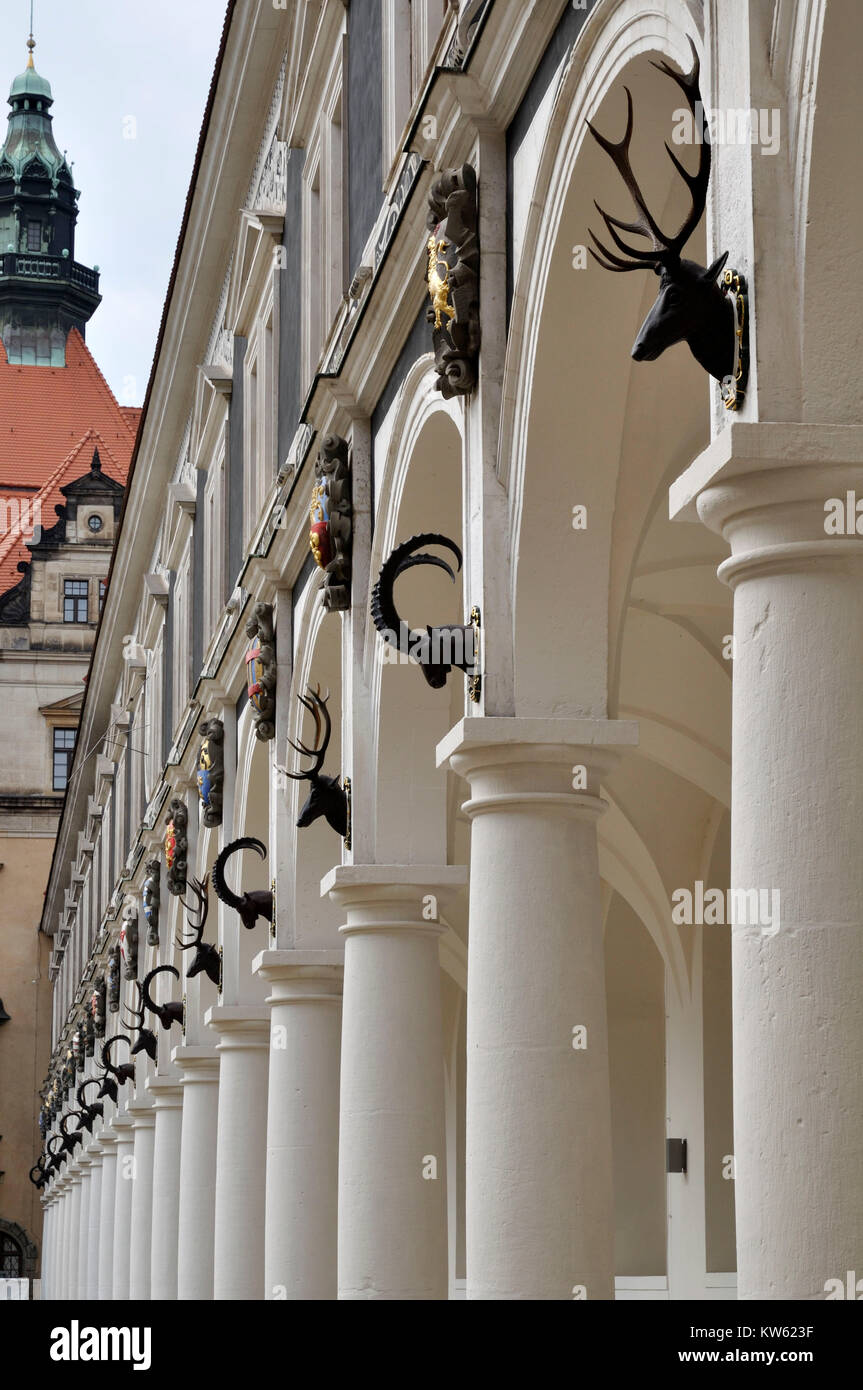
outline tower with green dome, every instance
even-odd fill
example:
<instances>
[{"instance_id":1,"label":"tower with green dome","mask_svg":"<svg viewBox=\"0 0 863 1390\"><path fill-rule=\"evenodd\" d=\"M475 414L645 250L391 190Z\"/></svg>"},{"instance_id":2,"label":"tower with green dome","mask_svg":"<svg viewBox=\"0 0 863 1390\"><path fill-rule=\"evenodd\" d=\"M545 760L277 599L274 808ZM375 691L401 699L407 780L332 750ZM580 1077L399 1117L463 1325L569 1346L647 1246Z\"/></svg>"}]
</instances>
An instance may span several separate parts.
<instances>
[{"instance_id":1,"label":"tower with green dome","mask_svg":"<svg viewBox=\"0 0 863 1390\"><path fill-rule=\"evenodd\" d=\"M6 140L0 152L0 334L10 363L65 366L66 339L73 326L84 335L86 324L100 302L98 270L77 264L73 253L79 198L68 162L55 143L51 110L53 99L50 83L36 71L33 58L34 40L30 34L26 69L13 80L8 99L10 110Z\"/></svg>"}]
</instances>

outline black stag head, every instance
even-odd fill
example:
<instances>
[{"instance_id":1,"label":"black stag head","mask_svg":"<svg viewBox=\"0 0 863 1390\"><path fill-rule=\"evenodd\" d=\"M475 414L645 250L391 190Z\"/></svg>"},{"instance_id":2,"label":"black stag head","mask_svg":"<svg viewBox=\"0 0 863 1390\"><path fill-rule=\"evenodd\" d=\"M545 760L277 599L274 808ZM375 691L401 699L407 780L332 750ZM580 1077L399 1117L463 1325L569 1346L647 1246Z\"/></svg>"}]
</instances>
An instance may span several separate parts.
<instances>
[{"instance_id":1,"label":"black stag head","mask_svg":"<svg viewBox=\"0 0 863 1390\"><path fill-rule=\"evenodd\" d=\"M225 866L232 855L244 849L252 849L264 860L267 856L266 847L254 837L241 837L225 846L216 859L212 875L214 890L221 901L239 913L244 927L249 930L255 927L258 917L271 922L273 909L273 899L271 890L252 890L239 896L230 889L225 878Z\"/></svg>"},{"instance_id":2,"label":"black stag head","mask_svg":"<svg viewBox=\"0 0 863 1390\"><path fill-rule=\"evenodd\" d=\"M135 1079L135 1064L131 1062L121 1063L119 1067L115 1067L111 1061L111 1050L116 1041L125 1041L131 1047L131 1040L125 1035L115 1035L103 1044L101 1056L102 1063L106 1070L106 1078L99 1093L100 1098L107 1094L114 1101L117 1096L117 1084L124 1084ZM113 1086L113 1094L106 1088L107 1080L107 1074L116 1077L117 1081Z\"/></svg>"},{"instance_id":3,"label":"black stag head","mask_svg":"<svg viewBox=\"0 0 863 1390\"><path fill-rule=\"evenodd\" d=\"M171 1001L162 1005L156 1004L152 999L149 992L149 987L153 979L160 973L171 973L175 979L179 979L179 973L173 965L165 964L152 969L145 977L141 985L141 999L142 1005L157 1017L164 1029L170 1029L174 1022L182 1026L183 1018L183 1002Z\"/></svg>"},{"instance_id":4,"label":"black stag head","mask_svg":"<svg viewBox=\"0 0 863 1390\"><path fill-rule=\"evenodd\" d=\"M145 1013L142 986L141 982L136 981L139 1009L132 1009L126 1004L125 1009L131 1016L131 1023L127 1022L125 1026L129 1026L137 1029L137 1034L129 1054L133 1056L143 1051L155 1062L157 1055L157 1041L155 1033L150 1029L144 1026Z\"/></svg>"},{"instance_id":5,"label":"black stag head","mask_svg":"<svg viewBox=\"0 0 863 1390\"><path fill-rule=\"evenodd\" d=\"M86 1102L84 1094L88 1087L100 1084L98 1078L89 1078L78 1086L76 1094L78 1102L83 1109L79 1112L82 1116L81 1126L92 1134L94 1120L97 1116L101 1117L104 1112L103 1104L97 1099L92 1105Z\"/></svg>"},{"instance_id":6,"label":"black stag head","mask_svg":"<svg viewBox=\"0 0 863 1390\"><path fill-rule=\"evenodd\" d=\"M606 269L617 273L651 269L660 276L659 295L641 327L631 352L636 361L654 361L672 344L685 340L697 361L709 374L721 381L733 375L735 358L734 308L717 280L727 258L727 251L706 269L692 261L681 259L681 251L701 219L706 202L711 166L711 140L699 88L700 62L693 42L689 40L694 62L689 73L681 73L664 61L651 64L674 80L686 96L694 124L700 120L699 165L691 175L666 143L666 151L690 191L691 207L676 235L670 237L661 231L650 211L633 172L629 153L634 124L632 95L627 87L627 125L622 139L616 143L601 135L589 121L588 129L616 166L638 212L635 221L624 222L595 205L614 244L624 256L608 250L591 230L590 234L601 256L590 247L592 257ZM646 239L652 246L631 246L620 237L618 229Z\"/></svg>"},{"instance_id":7,"label":"black stag head","mask_svg":"<svg viewBox=\"0 0 863 1390\"><path fill-rule=\"evenodd\" d=\"M308 697L298 696L300 703L312 714L315 725L315 745L311 748L298 741L289 740L290 746L298 753L313 759L312 767L305 771L285 773L293 780L307 780L312 788L296 823L299 828L307 827L323 815L331 828L343 837L347 834L348 816L347 795L337 776L333 777L325 775L321 771L331 736L332 726L327 704L330 695L321 696L319 686L313 691L309 686Z\"/></svg>"},{"instance_id":8,"label":"black stag head","mask_svg":"<svg viewBox=\"0 0 863 1390\"><path fill-rule=\"evenodd\" d=\"M218 986L220 974L220 961L218 948L214 945L203 942L203 935L207 919L209 902L208 893L208 875L201 880L193 878L190 883L191 890L198 902L198 921L193 920L193 910L188 904L184 903L192 933L192 940L179 936L175 938L176 944L180 950L194 949L196 954L186 972L186 978L192 978L203 971L213 983Z\"/></svg>"},{"instance_id":9,"label":"black stag head","mask_svg":"<svg viewBox=\"0 0 863 1390\"><path fill-rule=\"evenodd\" d=\"M384 563L372 592L371 613L376 629L385 642L419 663L426 681L434 689L443 688L452 669L458 669L467 674L474 674L476 661L474 628L470 625L427 626L426 631L412 630L397 611L394 598L395 580L407 570L420 565L431 565L443 569L455 583L455 574L449 564L441 558L423 552L424 546L437 545L449 549L456 559L457 570L461 570L462 556L460 549L451 539L436 533L422 533L411 538L396 547Z\"/></svg>"}]
</instances>

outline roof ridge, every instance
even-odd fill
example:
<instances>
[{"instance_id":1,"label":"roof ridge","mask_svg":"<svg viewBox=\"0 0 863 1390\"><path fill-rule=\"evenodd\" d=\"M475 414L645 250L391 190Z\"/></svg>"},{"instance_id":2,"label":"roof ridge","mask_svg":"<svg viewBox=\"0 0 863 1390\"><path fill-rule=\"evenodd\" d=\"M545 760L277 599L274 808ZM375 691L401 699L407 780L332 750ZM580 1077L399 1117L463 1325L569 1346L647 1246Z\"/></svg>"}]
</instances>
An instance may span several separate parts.
<instances>
[{"instance_id":1,"label":"roof ridge","mask_svg":"<svg viewBox=\"0 0 863 1390\"><path fill-rule=\"evenodd\" d=\"M92 353L91 353L83 336L77 328L73 327L69 332L67 339L67 348L69 340L74 340L75 348L80 350L82 363L88 364L92 369L92 373L103 387L123 426L134 438L134 431L130 430L129 424L123 414L122 408L114 393Z\"/></svg>"},{"instance_id":2,"label":"roof ridge","mask_svg":"<svg viewBox=\"0 0 863 1390\"><path fill-rule=\"evenodd\" d=\"M32 496L25 499L31 520L37 503L57 488L68 469L83 450L90 439L95 439L102 447L114 469L122 473L119 464L98 430L90 426L38 491ZM9 554L13 547L18 546L23 538L20 517L22 511L19 507L19 520L0 541L0 563Z\"/></svg>"}]
</instances>

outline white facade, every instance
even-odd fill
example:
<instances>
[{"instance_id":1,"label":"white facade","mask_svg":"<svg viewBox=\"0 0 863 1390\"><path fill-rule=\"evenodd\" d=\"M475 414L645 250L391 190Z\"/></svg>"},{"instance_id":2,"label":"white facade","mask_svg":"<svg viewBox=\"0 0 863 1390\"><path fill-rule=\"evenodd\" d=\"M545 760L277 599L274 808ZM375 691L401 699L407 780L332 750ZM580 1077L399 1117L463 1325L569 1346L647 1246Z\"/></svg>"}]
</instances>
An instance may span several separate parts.
<instances>
[{"instance_id":1,"label":"white facade","mask_svg":"<svg viewBox=\"0 0 863 1390\"><path fill-rule=\"evenodd\" d=\"M122 901L137 900L172 797L188 805L188 878L204 876L229 841L256 836L269 852L230 859L232 885L275 892L275 919L250 929L211 892L205 938L222 950L221 991L174 945L187 920L162 876L160 946L139 948L138 978L158 963L179 969L156 985L158 1001L185 998L185 1029L158 1033L158 1062L138 1053L135 1079L46 1191L46 1296L115 1298L318 1299L820 1298L863 1263L861 1018L863 747L859 739L863 540L825 530L825 503L863 486L858 384L860 189L844 162L863 21L843 0L638 0L427 5L428 80L410 86L391 49L406 32L396 6L383 4L381 130L379 213L356 245L368 132L357 119L350 54L374 39L367 6L330 0L282 9L257 0L232 10L184 225L79 734L92 756L67 803L42 925L55 936L55 1041L59 1058L119 930ZM750 283L751 378L743 409L733 415L682 344L650 364L632 362L629 347L657 292L654 276L612 277L581 255L598 202L629 218L626 192L584 122L618 136L632 89L638 174L665 223L682 215L680 181L663 149L681 98L650 59L688 67L690 34L701 57L701 96L713 110L779 111L779 147L716 142L707 214L686 252L705 266L724 250ZM478 173L481 345L477 388L447 402L437 390L425 306L426 195L434 172L470 163ZM481 611L484 675L478 704L457 670L435 691L414 664L388 662L369 615L371 588L394 544L423 531L453 536L465 554L458 587L425 568L400 580L399 602L414 622L459 623ZM333 433L350 443L354 514L351 609L325 613L307 542L315 455ZM310 731L297 698L310 685L329 690L334 729L324 771L351 779L351 848L323 821L295 826L308 788L285 777ZM245 691L246 623L257 601L274 605L278 665L275 739L259 741ZM199 723L225 722L223 825L205 827L196 790ZM716 920L729 891L780 893L780 913L734 929ZM686 1139L686 1172L666 1172L666 1139ZM711 892L702 922L683 922L681 905ZM440 71L458 29L466 64Z\"/></svg>"}]
</instances>

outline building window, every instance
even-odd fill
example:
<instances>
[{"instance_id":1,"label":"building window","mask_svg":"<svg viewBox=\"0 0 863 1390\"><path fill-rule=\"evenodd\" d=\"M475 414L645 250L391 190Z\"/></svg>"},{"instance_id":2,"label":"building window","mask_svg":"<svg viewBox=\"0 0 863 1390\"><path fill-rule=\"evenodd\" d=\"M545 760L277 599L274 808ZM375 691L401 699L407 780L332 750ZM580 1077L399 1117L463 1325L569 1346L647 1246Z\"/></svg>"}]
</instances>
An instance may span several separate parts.
<instances>
[{"instance_id":1,"label":"building window","mask_svg":"<svg viewBox=\"0 0 863 1390\"><path fill-rule=\"evenodd\" d=\"M100 615L103 609L105 597L107 592L107 581L103 579L99 581L99 612Z\"/></svg>"},{"instance_id":2,"label":"building window","mask_svg":"<svg viewBox=\"0 0 863 1390\"><path fill-rule=\"evenodd\" d=\"M41 252L42 248L42 225L40 221L36 220L29 220L27 226L27 248L28 252Z\"/></svg>"},{"instance_id":3,"label":"building window","mask_svg":"<svg viewBox=\"0 0 863 1390\"><path fill-rule=\"evenodd\" d=\"M0 1236L0 1276L4 1279L21 1279L24 1275L24 1260L22 1248L15 1239L3 1232Z\"/></svg>"},{"instance_id":4,"label":"building window","mask_svg":"<svg viewBox=\"0 0 863 1390\"><path fill-rule=\"evenodd\" d=\"M53 791L66 791L78 731L74 729L54 728L53 733Z\"/></svg>"},{"instance_id":5,"label":"building window","mask_svg":"<svg viewBox=\"0 0 863 1390\"><path fill-rule=\"evenodd\" d=\"M383 0L383 126L385 171L401 153L400 138L412 107L424 85L448 12L448 0Z\"/></svg>"},{"instance_id":6,"label":"building window","mask_svg":"<svg viewBox=\"0 0 863 1390\"><path fill-rule=\"evenodd\" d=\"M88 581L70 580L64 580L63 622L67 623L88 623L88 600L89 586Z\"/></svg>"},{"instance_id":7,"label":"building window","mask_svg":"<svg viewBox=\"0 0 863 1390\"><path fill-rule=\"evenodd\" d=\"M103 521L102 517L95 513L88 516L87 524L90 531L94 534L100 532L103 528Z\"/></svg>"},{"instance_id":8,"label":"building window","mask_svg":"<svg viewBox=\"0 0 863 1390\"><path fill-rule=\"evenodd\" d=\"M347 260L344 243L347 224L343 200L345 146L342 119L342 76L340 59L331 70L317 127L307 149L304 172L302 335L304 379L309 382L319 365L321 355L343 301Z\"/></svg>"}]
</instances>

